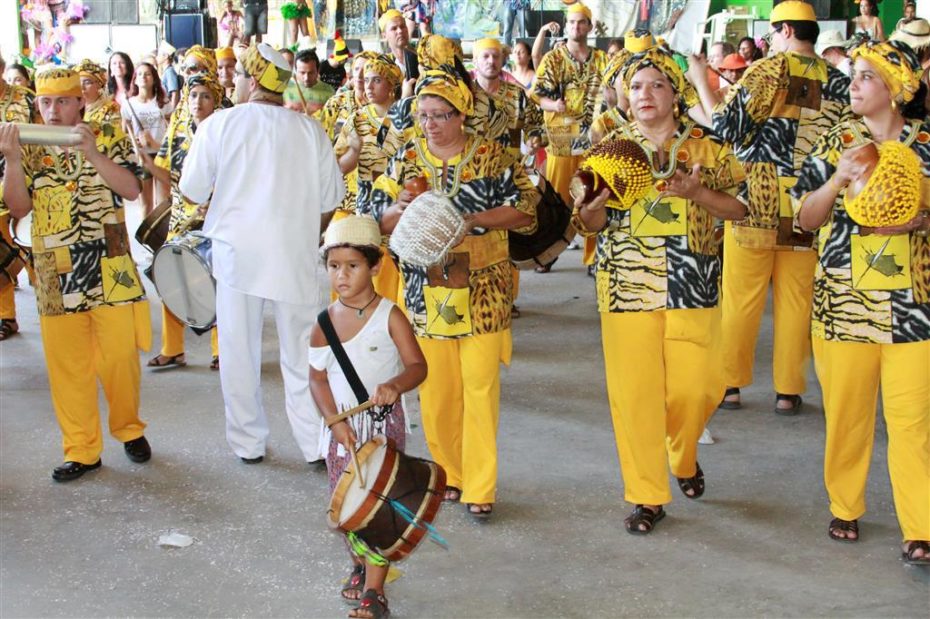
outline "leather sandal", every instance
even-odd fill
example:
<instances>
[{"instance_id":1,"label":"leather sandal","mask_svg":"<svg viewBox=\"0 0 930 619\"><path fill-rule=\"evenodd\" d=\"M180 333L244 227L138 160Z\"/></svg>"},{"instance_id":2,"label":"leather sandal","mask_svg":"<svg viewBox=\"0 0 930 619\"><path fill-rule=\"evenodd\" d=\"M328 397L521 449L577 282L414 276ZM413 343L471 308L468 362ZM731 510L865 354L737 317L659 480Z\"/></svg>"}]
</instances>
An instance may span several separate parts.
<instances>
[{"instance_id":1,"label":"leather sandal","mask_svg":"<svg viewBox=\"0 0 930 619\"><path fill-rule=\"evenodd\" d=\"M666 513L663 507L659 506L657 512L647 508L642 504L636 504L633 511L624 521L624 525L628 533L635 535L646 535L651 533L657 523L665 517Z\"/></svg>"},{"instance_id":2,"label":"leather sandal","mask_svg":"<svg viewBox=\"0 0 930 619\"><path fill-rule=\"evenodd\" d=\"M730 401L725 398L732 396L740 396L740 388L736 387L728 387L726 390L723 398L718 406L719 409L726 410L737 410L742 408L741 400L736 400Z\"/></svg>"},{"instance_id":3,"label":"leather sandal","mask_svg":"<svg viewBox=\"0 0 930 619\"><path fill-rule=\"evenodd\" d=\"M778 393L776 396L775 413L784 416L794 416L799 413L803 402L801 396L796 394L784 394ZM787 401L791 402L791 407L787 408L782 408L777 405L781 401Z\"/></svg>"},{"instance_id":4,"label":"leather sandal","mask_svg":"<svg viewBox=\"0 0 930 619\"><path fill-rule=\"evenodd\" d=\"M385 596L372 589L368 589L362 596L358 607L349 612L349 618L361 618L384 619L390 616L390 611L388 607L388 602Z\"/></svg>"},{"instance_id":5,"label":"leather sandal","mask_svg":"<svg viewBox=\"0 0 930 619\"><path fill-rule=\"evenodd\" d=\"M704 474L699 464L696 462L696 471L694 476L689 478L676 478L678 482L679 487L686 498L692 499L696 499L702 496L705 490L705 483Z\"/></svg>"},{"instance_id":6,"label":"leather sandal","mask_svg":"<svg viewBox=\"0 0 930 619\"><path fill-rule=\"evenodd\" d=\"M460 488L453 486L446 486L444 494L443 502L447 502L456 503L460 501L462 492Z\"/></svg>"},{"instance_id":7,"label":"leather sandal","mask_svg":"<svg viewBox=\"0 0 930 619\"><path fill-rule=\"evenodd\" d=\"M219 356L213 356L211 362L209 366L210 370L217 371L220 369L220 365Z\"/></svg>"},{"instance_id":8,"label":"leather sandal","mask_svg":"<svg viewBox=\"0 0 930 619\"><path fill-rule=\"evenodd\" d=\"M353 605L357 604L361 598L365 581L365 566L362 562L354 565L353 569L349 576L344 582L345 583L341 590L342 599L348 604Z\"/></svg>"},{"instance_id":9,"label":"leather sandal","mask_svg":"<svg viewBox=\"0 0 930 619\"><path fill-rule=\"evenodd\" d=\"M832 540L845 543L854 543L859 541L859 529L857 520L846 520L838 518L833 518L828 527L828 535ZM855 537L848 537L849 532L855 534ZM847 535L839 535L844 532Z\"/></svg>"},{"instance_id":10,"label":"leather sandal","mask_svg":"<svg viewBox=\"0 0 930 619\"><path fill-rule=\"evenodd\" d=\"M2 319L0 322L0 341L3 341L16 334L19 332L19 327L16 319Z\"/></svg>"},{"instance_id":11,"label":"leather sandal","mask_svg":"<svg viewBox=\"0 0 930 619\"><path fill-rule=\"evenodd\" d=\"M914 540L906 542L902 552L902 560L908 565L920 566L923 565L930 565L930 542L923 540ZM918 557L915 552L922 549L923 555Z\"/></svg>"},{"instance_id":12,"label":"leather sandal","mask_svg":"<svg viewBox=\"0 0 930 619\"><path fill-rule=\"evenodd\" d=\"M173 356L168 356L160 354L149 360L147 364L148 367L156 368L183 367L187 366L185 359L184 360L185 353L181 353Z\"/></svg>"},{"instance_id":13,"label":"leather sandal","mask_svg":"<svg viewBox=\"0 0 930 619\"><path fill-rule=\"evenodd\" d=\"M493 504L489 504L485 505L472 503L465 503L465 511L473 518L478 521L486 521L491 518L493 510Z\"/></svg>"}]
</instances>

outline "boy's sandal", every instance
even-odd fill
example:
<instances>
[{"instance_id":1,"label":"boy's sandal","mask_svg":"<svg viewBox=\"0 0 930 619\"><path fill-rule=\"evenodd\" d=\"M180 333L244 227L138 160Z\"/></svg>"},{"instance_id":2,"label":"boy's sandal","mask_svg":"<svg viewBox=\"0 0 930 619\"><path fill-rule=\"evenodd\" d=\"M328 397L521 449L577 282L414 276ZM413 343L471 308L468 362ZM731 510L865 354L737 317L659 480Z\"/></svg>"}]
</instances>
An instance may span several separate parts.
<instances>
[{"instance_id":1,"label":"boy's sandal","mask_svg":"<svg viewBox=\"0 0 930 619\"><path fill-rule=\"evenodd\" d=\"M925 565L930 565L930 542L923 540L916 540L907 542L905 547L902 551L902 559L906 564L918 566ZM916 556L918 550L923 550L923 556Z\"/></svg>"},{"instance_id":2,"label":"boy's sandal","mask_svg":"<svg viewBox=\"0 0 930 619\"><path fill-rule=\"evenodd\" d=\"M479 504L471 503L465 503L465 511L473 518L479 521L486 521L491 517L493 510L493 504L489 504L484 506L479 506Z\"/></svg>"},{"instance_id":3,"label":"boy's sandal","mask_svg":"<svg viewBox=\"0 0 930 619\"><path fill-rule=\"evenodd\" d=\"M443 499L444 502L452 502L452 503L460 501L462 492L460 488L453 486L446 486Z\"/></svg>"},{"instance_id":4,"label":"boy's sandal","mask_svg":"<svg viewBox=\"0 0 930 619\"><path fill-rule=\"evenodd\" d=\"M213 356L211 362L209 366L210 370L217 371L220 369L220 365L219 356Z\"/></svg>"},{"instance_id":5,"label":"boy's sandal","mask_svg":"<svg viewBox=\"0 0 930 619\"><path fill-rule=\"evenodd\" d=\"M719 409L728 410L736 410L741 409L742 405L740 399L732 400L728 400L725 398L732 396L740 396L740 388L736 387L730 387L725 390L724 398L723 398L718 406Z\"/></svg>"},{"instance_id":6,"label":"boy's sandal","mask_svg":"<svg viewBox=\"0 0 930 619\"><path fill-rule=\"evenodd\" d=\"M665 517L666 513L663 507L659 506L658 510L654 512L650 509L645 508L644 504L636 504L630 516L625 519L624 524L628 533L635 535L647 535L653 530L657 522L661 520Z\"/></svg>"},{"instance_id":7,"label":"boy's sandal","mask_svg":"<svg viewBox=\"0 0 930 619\"><path fill-rule=\"evenodd\" d=\"M363 591L365 579L365 565L360 563L355 565L341 590L341 596L345 602L353 605L357 603L361 597Z\"/></svg>"},{"instance_id":8,"label":"boy's sandal","mask_svg":"<svg viewBox=\"0 0 930 619\"><path fill-rule=\"evenodd\" d=\"M846 520L838 518L833 518L828 527L828 536L833 540L846 543L854 543L859 541L859 529L857 520ZM848 537L849 532L855 534L855 537Z\"/></svg>"},{"instance_id":9,"label":"boy's sandal","mask_svg":"<svg viewBox=\"0 0 930 619\"><path fill-rule=\"evenodd\" d=\"M803 402L801 396L796 394L776 394L775 413L784 416L793 416L799 413ZM782 408L778 406L778 402L786 401L791 402L791 406L788 408Z\"/></svg>"},{"instance_id":10,"label":"boy's sandal","mask_svg":"<svg viewBox=\"0 0 930 619\"><path fill-rule=\"evenodd\" d=\"M19 332L19 327L17 321L14 319L2 319L0 322L0 341L3 341Z\"/></svg>"},{"instance_id":11,"label":"boy's sandal","mask_svg":"<svg viewBox=\"0 0 930 619\"><path fill-rule=\"evenodd\" d=\"M705 490L705 483L704 474L699 464L696 462L696 471L694 476L690 478L676 478L678 482L679 487L686 498L692 499L696 499L702 496Z\"/></svg>"},{"instance_id":12,"label":"boy's sandal","mask_svg":"<svg viewBox=\"0 0 930 619\"><path fill-rule=\"evenodd\" d=\"M185 353L181 353L173 356L168 356L160 354L149 360L147 364L148 367L159 368L180 367L184 367L187 365L185 359L184 360Z\"/></svg>"},{"instance_id":13,"label":"boy's sandal","mask_svg":"<svg viewBox=\"0 0 930 619\"><path fill-rule=\"evenodd\" d=\"M385 596L372 589L368 589L361 598L359 606L351 611L348 616L351 618L360 618L383 619L390 616L390 611L388 607L388 602Z\"/></svg>"}]
</instances>

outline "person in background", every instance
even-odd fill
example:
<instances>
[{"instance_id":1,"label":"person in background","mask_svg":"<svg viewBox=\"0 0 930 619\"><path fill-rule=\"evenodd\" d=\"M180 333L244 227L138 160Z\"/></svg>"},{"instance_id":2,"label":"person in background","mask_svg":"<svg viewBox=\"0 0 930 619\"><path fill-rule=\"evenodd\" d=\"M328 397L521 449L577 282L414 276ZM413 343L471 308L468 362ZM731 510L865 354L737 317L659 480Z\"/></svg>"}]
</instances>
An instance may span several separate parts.
<instances>
[{"instance_id":1,"label":"person in background","mask_svg":"<svg viewBox=\"0 0 930 619\"><path fill-rule=\"evenodd\" d=\"M332 87L319 79L319 70L320 62L314 50L308 49L299 51L295 58L294 76L284 93L284 103L286 108L311 114L321 109L327 101L335 92Z\"/></svg>"},{"instance_id":2,"label":"person in background","mask_svg":"<svg viewBox=\"0 0 930 619\"><path fill-rule=\"evenodd\" d=\"M904 3L903 12L903 17L896 22L895 30L899 30L904 25L916 19L916 3L912 0L908 0Z\"/></svg>"},{"instance_id":3,"label":"person in background","mask_svg":"<svg viewBox=\"0 0 930 619\"><path fill-rule=\"evenodd\" d=\"M267 24L268 4L268 0L243 0L244 15L243 36L242 40L246 45L250 45L253 37L256 44L262 42L262 36L267 33Z\"/></svg>"},{"instance_id":4,"label":"person in background","mask_svg":"<svg viewBox=\"0 0 930 619\"><path fill-rule=\"evenodd\" d=\"M758 59L758 51L755 44L755 40L751 37L746 36L740 39L737 50L737 52L745 61L747 65L751 65L754 61Z\"/></svg>"},{"instance_id":5,"label":"person in background","mask_svg":"<svg viewBox=\"0 0 930 619\"><path fill-rule=\"evenodd\" d=\"M514 34L514 26L517 25L517 29L520 37L525 37L527 32L526 25L527 12L530 8L530 0L505 0L506 11L504 29L504 35L503 40L505 44L513 47L515 39Z\"/></svg>"},{"instance_id":6,"label":"person in background","mask_svg":"<svg viewBox=\"0 0 930 619\"><path fill-rule=\"evenodd\" d=\"M725 57L718 67L725 82L716 93L718 103L725 100L727 92L732 85L737 83L742 76L749 65L741 54L735 53Z\"/></svg>"},{"instance_id":7,"label":"person in background","mask_svg":"<svg viewBox=\"0 0 930 619\"><path fill-rule=\"evenodd\" d=\"M227 47L232 47L243 39L243 24L244 20L242 12L236 9L232 0L226 0L224 3L224 10L217 22L218 32L218 45L220 48Z\"/></svg>"},{"instance_id":8,"label":"person in background","mask_svg":"<svg viewBox=\"0 0 930 619\"><path fill-rule=\"evenodd\" d=\"M308 20L312 17L312 12L306 0L294 0L280 5L280 10L281 16L287 24L287 30L286 45L290 46L296 44L299 36L304 37L309 36Z\"/></svg>"},{"instance_id":9,"label":"person in background","mask_svg":"<svg viewBox=\"0 0 930 619\"><path fill-rule=\"evenodd\" d=\"M2 73L7 84L26 88L34 92L35 88L27 68L21 64L13 63Z\"/></svg>"},{"instance_id":10,"label":"person in background","mask_svg":"<svg viewBox=\"0 0 930 619\"><path fill-rule=\"evenodd\" d=\"M417 53L408 47L410 36L403 14L395 9L390 9L381 15L378 22L382 37L390 53L394 58L396 63L401 69L404 75L405 84L409 82L411 90L419 75L418 70Z\"/></svg>"},{"instance_id":11,"label":"person in background","mask_svg":"<svg viewBox=\"0 0 930 619\"><path fill-rule=\"evenodd\" d=\"M106 70L89 59L85 59L73 68L78 72L85 104L83 121L90 124L94 123L101 125L121 122L120 107L105 90L106 80Z\"/></svg>"},{"instance_id":12,"label":"person in background","mask_svg":"<svg viewBox=\"0 0 930 619\"><path fill-rule=\"evenodd\" d=\"M846 52L846 41L840 32L834 30L830 30L821 33L818 38L815 48L816 53L829 63L832 66L840 71L847 76L851 76L851 64Z\"/></svg>"},{"instance_id":13,"label":"person in background","mask_svg":"<svg viewBox=\"0 0 930 619\"><path fill-rule=\"evenodd\" d=\"M142 63L135 69L135 77L131 89L131 95L120 109L123 122L132 129L132 134L137 142L139 150L153 156L158 152L168 128L168 119L173 111L168 102L154 65ZM155 197L154 190L155 182L150 173L145 173L142 178L142 189L141 198L146 216L153 210ZM162 195L168 195L165 190Z\"/></svg>"},{"instance_id":14,"label":"person in background","mask_svg":"<svg viewBox=\"0 0 930 619\"><path fill-rule=\"evenodd\" d=\"M181 88L181 84L180 79L174 66L176 59L176 48L163 39L159 45L156 56L156 63L161 75L161 80L163 89L167 95L168 101L172 108L176 108L180 100Z\"/></svg>"},{"instance_id":15,"label":"person in background","mask_svg":"<svg viewBox=\"0 0 930 619\"><path fill-rule=\"evenodd\" d=\"M719 41L712 44L707 55L707 80L712 91L717 91L723 84L720 78L719 66L725 57L736 52L736 50L731 43L724 41Z\"/></svg>"},{"instance_id":16,"label":"person in background","mask_svg":"<svg viewBox=\"0 0 930 619\"><path fill-rule=\"evenodd\" d=\"M341 32L337 30L334 35L333 44L333 50L326 62L322 62L320 68L320 80L337 90L344 84L347 78L345 66L352 55L349 51L345 41L342 37Z\"/></svg>"},{"instance_id":17,"label":"person in background","mask_svg":"<svg viewBox=\"0 0 930 619\"><path fill-rule=\"evenodd\" d=\"M535 68L532 59L531 48L525 41L518 41L513 48L511 73L524 89L529 93L535 78Z\"/></svg>"},{"instance_id":18,"label":"person in background","mask_svg":"<svg viewBox=\"0 0 930 619\"><path fill-rule=\"evenodd\" d=\"M862 33L868 36L871 40L880 42L885 40L884 28L881 20L876 13L877 3L873 0L861 0L859 3L859 15L851 20L851 26L854 33Z\"/></svg>"},{"instance_id":19,"label":"person in background","mask_svg":"<svg viewBox=\"0 0 930 619\"><path fill-rule=\"evenodd\" d=\"M130 91L135 73L135 69L132 61L126 53L116 51L112 54L108 61L108 77L107 86L108 92L121 107L124 103L131 95Z\"/></svg>"},{"instance_id":20,"label":"person in background","mask_svg":"<svg viewBox=\"0 0 930 619\"><path fill-rule=\"evenodd\" d=\"M229 47L215 49L215 53L217 65L216 78L224 90L224 98L229 99L235 86L236 67L237 61L233 49ZM221 102L217 102L218 107Z\"/></svg>"}]
</instances>

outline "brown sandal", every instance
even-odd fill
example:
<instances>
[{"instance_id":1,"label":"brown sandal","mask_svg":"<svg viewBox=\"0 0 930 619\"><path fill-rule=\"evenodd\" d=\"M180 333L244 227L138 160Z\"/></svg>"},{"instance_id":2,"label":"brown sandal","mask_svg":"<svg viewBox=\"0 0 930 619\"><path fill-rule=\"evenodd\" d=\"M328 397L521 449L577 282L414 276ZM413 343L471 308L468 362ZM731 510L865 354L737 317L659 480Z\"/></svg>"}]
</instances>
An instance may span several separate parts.
<instances>
[{"instance_id":1,"label":"brown sandal","mask_svg":"<svg viewBox=\"0 0 930 619\"><path fill-rule=\"evenodd\" d=\"M388 602L385 596L372 589L368 589L361 598L359 606L348 614L349 618L384 619L390 616L390 611L388 607Z\"/></svg>"},{"instance_id":2,"label":"brown sandal","mask_svg":"<svg viewBox=\"0 0 930 619\"><path fill-rule=\"evenodd\" d=\"M902 559L906 564L915 566L926 565L930 565L930 542L922 540L907 541L905 546L902 550ZM924 551L921 557L915 556L918 550Z\"/></svg>"},{"instance_id":3,"label":"brown sandal","mask_svg":"<svg viewBox=\"0 0 930 619\"><path fill-rule=\"evenodd\" d=\"M162 355L160 354L150 360L147 364L148 367L157 368L184 367L187 365L185 359L184 360L185 353L181 353L173 356Z\"/></svg>"},{"instance_id":4,"label":"brown sandal","mask_svg":"<svg viewBox=\"0 0 930 619\"><path fill-rule=\"evenodd\" d=\"M646 535L652 532L656 524L665 517L666 513L661 505L656 512L646 508L643 504L637 504L630 516L625 519L624 524L628 533L635 535Z\"/></svg>"},{"instance_id":5,"label":"brown sandal","mask_svg":"<svg viewBox=\"0 0 930 619\"><path fill-rule=\"evenodd\" d=\"M360 599L363 591L365 579L365 565L361 563L355 565L341 590L341 595L344 601L348 604L355 605Z\"/></svg>"},{"instance_id":6,"label":"brown sandal","mask_svg":"<svg viewBox=\"0 0 930 619\"><path fill-rule=\"evenodd\" d=\"M209 366L210 370L217 371L220 369L220 365L219 356L213 356L211 362Z\"/></svg>"},{"instance_id":7,"label":"brown sandal","mask_svg":"<svg viewBox=\"0 0 930 619\"><path fill-rule=\"evenodd\" d=\"M857 520L846 520L838 518L833 518L828 527L828 536L833 540L846 543L854 543L859 541L859 529ZM855 537L849 537L850 533L855 534Z\"/></svg>"}]
</instances>

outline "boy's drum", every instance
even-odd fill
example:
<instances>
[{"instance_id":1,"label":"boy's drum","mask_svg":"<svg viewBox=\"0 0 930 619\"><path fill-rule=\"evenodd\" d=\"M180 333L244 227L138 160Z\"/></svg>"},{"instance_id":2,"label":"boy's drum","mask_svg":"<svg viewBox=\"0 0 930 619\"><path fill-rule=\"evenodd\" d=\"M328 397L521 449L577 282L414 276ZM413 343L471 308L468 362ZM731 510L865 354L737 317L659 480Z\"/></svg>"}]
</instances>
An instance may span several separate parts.
<instances>
[{"instance_id":1,"label":"boy's drum","mask_svg":"<svg viewBox=\"0 0 930 619\"><path fill-rule=\"evenodd\" d=\"M153 278L157 291L168 310L180 321L196 330L208 330L216 323L216 282L212 275L212 241L198 232L189 232L171 240L161 246L155 254L152 266Z\"/></svg>"},{"instance_id":2,"label":"boy's drum","mask_svg":"<svg viewBox=\"0 0 930 619\"><path fill-rule=\"evenodd\" d=\"M354 464L350 464L340 477L332 496L328 513L328 522L331 527L346 533L353 532L373 550L392 562L408 556L428 533L428 526L435 518L442 503L446 485L445 471L437 464L430 461L411 457L397 450L393 441L383 436L376 436L358 450L357 461L362 473L363 486L357 478ZM391 502L398 502L413 517L414 523L403 516Z\"/></svg>"}]
</instances>

